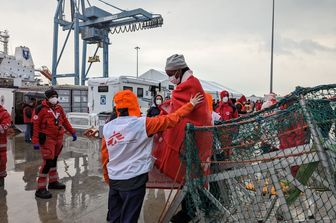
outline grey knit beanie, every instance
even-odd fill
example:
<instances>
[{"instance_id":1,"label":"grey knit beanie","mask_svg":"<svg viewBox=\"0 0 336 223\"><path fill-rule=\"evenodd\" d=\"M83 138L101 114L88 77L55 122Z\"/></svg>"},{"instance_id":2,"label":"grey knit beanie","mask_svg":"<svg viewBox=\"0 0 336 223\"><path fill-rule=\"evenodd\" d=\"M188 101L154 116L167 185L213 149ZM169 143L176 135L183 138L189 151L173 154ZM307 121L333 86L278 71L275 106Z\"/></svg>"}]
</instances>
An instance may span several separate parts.
<instances>
[{"instance_id":1,"label":"grey knit beanie","mask_svg":"<svg viewBox=\"0 0 336 223\"><path fill-rule=\"evenodd\" d=\"M167 58L165 70L176 70L188 67L185 61L185 59L183 55L181 54L175 54Z\"/></svg>"}]
</instances>

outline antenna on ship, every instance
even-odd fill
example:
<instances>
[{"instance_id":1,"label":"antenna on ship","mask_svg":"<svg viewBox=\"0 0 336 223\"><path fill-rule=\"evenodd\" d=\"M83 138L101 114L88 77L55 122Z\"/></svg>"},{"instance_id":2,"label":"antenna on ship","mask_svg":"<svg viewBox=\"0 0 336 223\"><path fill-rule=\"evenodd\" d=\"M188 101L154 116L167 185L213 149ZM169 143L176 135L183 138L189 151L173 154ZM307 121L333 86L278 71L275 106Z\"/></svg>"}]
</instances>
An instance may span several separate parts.
<instances>
[{"instance_id":1,"label":"antenna on ship","mask_svg":"<svg viewBox=\"0 0 336 223\"><path fill-rule=\"evenodd\" d=\"M10 37L7 30L3 31L0 31L0 42L4 43L3 44L3 52L6 54L8 54L8 47L9 37Z\"/></svg>"},{"instance_id":2,"label":"antenna on ship","mask_svg":"<svg viewBox=\"0 0 336 223\"><path fill-rule=\"evenodd\" d=\"M110 43L109 34L115 34L127 32L131 32L154 28L161 27L163 23L163 19L161 15L157 14L153 14L141 8L130 10L124 10L108 3L102 0L96 0L118 11L115 13L111 13L93 5L87 0L88 8L83 0L58 0L54 20L53 44L52 63L52 85L57 85L57 78L68 77L74 77L75 81L75 85L84 85L93 62L97 62L97 52L101 47L103 50L103 77L108 77L108 67L109 55L108 50ZM74 45L74 71L63 74L58 73L57 69L70 36L73 31ZM89 65L86 69L87 46L92 44L96 45L94 56L88 61ZM59 27L68 32L61 50L58 49L59 37ZM81 34L82 55L80 63L80 36ZM70 12L70 16L66 16L66 12ZM65 7L70 5L69 9ZM67 17L71 20L66 20Z\"/></svg>"}]
</instances>

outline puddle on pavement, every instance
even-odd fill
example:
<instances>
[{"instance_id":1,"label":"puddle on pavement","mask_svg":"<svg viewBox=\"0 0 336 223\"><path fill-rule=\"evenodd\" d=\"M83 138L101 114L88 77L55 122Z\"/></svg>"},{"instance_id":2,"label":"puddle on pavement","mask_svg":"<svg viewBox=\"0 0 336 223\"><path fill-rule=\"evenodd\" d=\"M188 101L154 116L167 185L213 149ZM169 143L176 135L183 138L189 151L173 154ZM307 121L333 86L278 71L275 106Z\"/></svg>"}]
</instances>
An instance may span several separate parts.
<instances>
[{"instance_id":1,"label":"puddle on pavement","mask_svg":"<svg viewBox=\"0 0 336 223\"><path fill-rule=\"evenodd\" d=\"M107 204L108 186L103 182L101 173L100 152L100 140L79 137L76 142L72 142L70 136L64 140L64 147L57 165L60 179L66 186L66 191L51 191L54 197L48 200L36 199L34 194L36 187L36 178L41 161L40 156L40 152L33 149L31 144L25 144L22 133L8 141L7 156L8 160L7 165L7 169L8 175L5 179L5 185L4 189L0 189L0 222L5 223L10 222L86 222L90 223L97 222L106 222ZM169 190L149 189L148 188L139 222L151 223L157 222L169 193Z\"/></svg>"}]
</instances>

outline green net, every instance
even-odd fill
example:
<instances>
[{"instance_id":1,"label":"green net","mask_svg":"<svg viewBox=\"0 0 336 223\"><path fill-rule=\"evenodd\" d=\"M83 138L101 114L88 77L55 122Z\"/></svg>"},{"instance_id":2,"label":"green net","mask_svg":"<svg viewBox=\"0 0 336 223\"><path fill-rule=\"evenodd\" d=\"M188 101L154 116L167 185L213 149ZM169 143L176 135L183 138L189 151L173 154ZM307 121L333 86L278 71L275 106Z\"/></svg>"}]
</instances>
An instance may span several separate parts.
<instances>
[{"instance_id":1,"label":"green net","mask_svg":"<svg viewBox=\"0 0 336 223\"><path fill-rule=\"evenodd\" d=\"M292 93L271 107L241 118L217 124L212 127L196 127L188 124L186 132L184 161L186 165L186 181L185 186L188 211L194 222L332 222L336 221L336 126L336 84L319 86L314 88L298 88ZM212 141L211 156L207 161L200 161L198 152L197 137L199 132L210 132Z\"/></svg>"}]
</instances>

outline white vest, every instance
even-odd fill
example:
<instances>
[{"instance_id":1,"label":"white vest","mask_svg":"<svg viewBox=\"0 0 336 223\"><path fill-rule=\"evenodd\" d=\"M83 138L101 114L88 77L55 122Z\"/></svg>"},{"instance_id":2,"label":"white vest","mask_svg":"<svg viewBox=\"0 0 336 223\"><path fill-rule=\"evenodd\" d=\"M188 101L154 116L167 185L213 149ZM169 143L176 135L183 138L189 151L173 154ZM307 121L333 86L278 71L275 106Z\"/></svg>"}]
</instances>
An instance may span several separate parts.
<instances>
[{"instance_id":1,"label":"white vest","mask_svg":"<svg viewBox=\"0 0 336 223\"><path fill-rule=\"evenodd\" d=\"M126 180L148 172L151 170L154 162L153 158L151 154L153 146L153 141L152 137L148 138L146 130L146 117L124 116L126 117L119 117L105 124L103 129L103 133L108 151L109 156L109 160L107 167L109 178L113 180Z\"/></svg>"}]
</instances>

